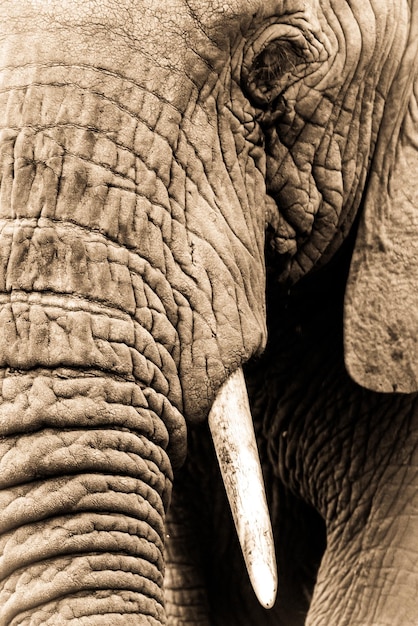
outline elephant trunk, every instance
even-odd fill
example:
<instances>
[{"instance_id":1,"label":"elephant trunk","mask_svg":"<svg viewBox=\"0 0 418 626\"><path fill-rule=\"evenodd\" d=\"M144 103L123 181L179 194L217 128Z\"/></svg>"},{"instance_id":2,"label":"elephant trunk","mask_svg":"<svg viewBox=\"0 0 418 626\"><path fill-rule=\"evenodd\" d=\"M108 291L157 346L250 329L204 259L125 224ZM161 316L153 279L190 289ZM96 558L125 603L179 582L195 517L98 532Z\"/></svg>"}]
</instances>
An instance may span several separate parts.
<instances>
[{"instance_id":1,"label":"elephant trunk","mask_svg":"<svg viewBox=\"0 0 418 626\"><path fill-rule=\"evenodd\" d=\"M1 383L0 425L1 431L0 467L1 485L1 559L0 624L57 624L58 615L62 623L107 624L111 623L164 624L163 590L163 572L164 513L170 499L172 476L171 465L166 452L168 433L163 421L169 406L150 389L142 389L135 383L118 381L102 375L85 377L57 369L53 374L43 371L35 374L3 371Z\"/></svg>"},{"instance_id":2,"label":"elephant trunk","mask_svg":"<svg viewBox=\"0 0 418 626\"><path fill-rule=\"evenodd\" d=\"M148 255L149 242L160 230L147 220L147 212L161 208L155 199L147 201L155 188L155 175L144 166L127 132L136 121L129 110L122 114L120 138L111 134L118 105L89 86L98 74L93 68L70 67L64 82L59 64L38 68L31 65L26 77L4 70L4 127L0 134L0 373L1 561L0 624L160 624L165 622L163 600L163 565L164 516L171 494L172 464L181 459L185 449L185 428L178 368L177 307L170 284L153 254L163 258L162 248L155 244ZM104 73L103 88L111 91L111 77ZM144 138L136 140L145 152Z\"/></svg>"}]
</instances>

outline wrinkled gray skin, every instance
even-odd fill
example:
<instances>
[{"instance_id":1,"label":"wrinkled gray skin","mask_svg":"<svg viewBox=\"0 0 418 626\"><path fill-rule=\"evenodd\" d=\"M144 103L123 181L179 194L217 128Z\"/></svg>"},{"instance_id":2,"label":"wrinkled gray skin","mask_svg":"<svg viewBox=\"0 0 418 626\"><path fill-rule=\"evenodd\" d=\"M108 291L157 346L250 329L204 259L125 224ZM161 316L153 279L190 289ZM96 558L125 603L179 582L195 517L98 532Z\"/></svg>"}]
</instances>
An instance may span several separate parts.
<instances>
[{"instance_id":1,"label":"wrinkled gray skin","mask_svg":"<svg viewBox=\"0 0 418 626\"><path fill-rule=\"evenodd\" d=\"M299 0L153 1L22 0L1 2L1 191L0 300L1 556L0 625L89 624L256 625L413 626L418 614L418 472L417 341L417 79L418 6L416 0ZM280 589L277 604L269 612L259 606L248 584L206 427L206 418L221 383L244 363L267 488L279 563ZM175 485L167 520L174 471Z\"/></svg>"}]
</instances>

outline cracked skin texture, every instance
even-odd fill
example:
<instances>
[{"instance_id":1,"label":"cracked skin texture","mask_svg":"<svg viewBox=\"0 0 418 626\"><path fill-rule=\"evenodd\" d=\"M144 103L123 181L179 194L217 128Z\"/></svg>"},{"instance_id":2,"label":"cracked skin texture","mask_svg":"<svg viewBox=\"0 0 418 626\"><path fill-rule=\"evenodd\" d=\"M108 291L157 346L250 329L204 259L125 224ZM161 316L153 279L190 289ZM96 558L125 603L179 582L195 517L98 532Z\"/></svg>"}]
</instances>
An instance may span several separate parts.
<instances>
[{"instance_id":1,"label":"cracked skin texture","mask_svg":"<svg viewBox=\"0 0 418 626\"><path fill-rule=\"evenodd\" d=\"M348 236L359 209L370 215L366 183L381 200L385 250L392 250L388 175L394 154L414 168L415 108L408 107L408 133L401 124L411 98L417 9L416 1L289 0L208 2L109 2L27 0L2 2L1 32L0 361L1 551L0 624L173 624L303 624L313 592L307 625L412 626L418 610L411 591L417 584L416 564L404 554L416 548L417 420L414 396L378 395L350 381L343 366L341 333L342 295L352 248L333 256ZM282 582L279 603L269 614L256 605L244 573L204 423L217 390L233 370L250 360L247 376L276 535ZM353 354L364 348L368 365L371 318L366 314L363 335L351 324L368 284L388 302L387 284L357 269L373 267L369 231L361 224L347 303L347 364L362 382ZM410 255L394 253L398 269L415 284ZM398 227L397 246L414 251L413 244ZM167 522L174 468L177 484ZM189 430L189 457L181 470L186 453L186 422ZM392 329L391 341L409 344ZM404 322L410 343L415 327ZM167 562L165 608L163 584L165 558ZM318 573L326 532L327 548ZM402 206L403 194L396 188L396 201ZM399 320L396 298L391 313ZM409 177L393 169L407 185ZM399 363L401 351L390 345Z\"/></svg>"}]
</instances>

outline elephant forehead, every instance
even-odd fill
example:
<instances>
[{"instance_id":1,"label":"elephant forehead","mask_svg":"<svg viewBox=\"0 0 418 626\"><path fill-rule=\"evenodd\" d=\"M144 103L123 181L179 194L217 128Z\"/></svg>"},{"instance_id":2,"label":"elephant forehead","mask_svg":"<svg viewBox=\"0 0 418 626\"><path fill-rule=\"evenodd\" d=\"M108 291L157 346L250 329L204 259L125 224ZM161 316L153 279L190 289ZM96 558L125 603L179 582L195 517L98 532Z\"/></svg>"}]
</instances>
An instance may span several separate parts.
<instances>
[{"instance_id":1,"label":"elephant forehead","mask_svg":"<svg viewBox=\"0 0 418 626\"><path fill-rule=\"evenodd\" d=\"M169 32L181 32L183 39L189 30L195 30L196 26L202 30L214 28L238 21L247 25L254 19L285 16L287 20L296 15L304 18L308 23L321 13L325 15L339 14L346 10L354 14L357 22L364 22L364 28L368 28L370 20L367 16L361 17L361 10L372 7L376 16L384 21L392 19L398 6L408 7L408 1L388 0L371 0L367 3L354 0L266 0L140 0L104 0L100 3L93 0L22 0L19 4L11 3L7 10L9 16L26 14L40 22L47 19L50 23L55 20L58 24L72 26L87 24L91 27L95 25L98 30L103 26L110 31L117 31L121 26L126 34L149 36L153 33L161 33L160 40ZM14 26L8 23L9 30Z\"/></svg>"},{"instance_id":2,"label":"elephant forehead","mask_svg":"<svg viewBox=\"0 0 418 626\"><path fill-rule=\"evenodd\" d=\"M133 57L141 56L137 69L142 67L143 60L142 55L161 66L176 70L183 69L185 57L191 57L194 64L199 56L215 64L221 54L221 64L230 53L231 43L261 20L274 16L305 16L305 22L309 24L317 2L312 3L305 0L270 0L266 2L259 0L229 0L224 2L177 0L124 0L120 2L105 0L101 2L77 0L24 0L18 5L11 2L3 21L0 15L0 29L9 34L14 31L20 37L22 33L22 14L35 30L44 30L45 35L38 43L47 50L59 43L57 50L90 53L100 60L100 56L106 59L106 51L112 51L111 66L114 70L119 59L124 70Z\"/></svg>"},{"instance_id":3,"label":"elephant forehead","mask_svg":"<svg viewBox=\"0 0 418 626\"><path fill-rule=\"evenodd\" d=\"M309 28L318 18L334 30L338 28L335 21L357 24L366 35L374 21L368 11L372 10L383 31L394 30L400 6L406 11L408 7L408 0L371 0L365 3L354 0L270 0L266 1L258 0L106 0L100 2L89 0L23 0L18 3L8 3L0 22L5 32L22 32L22 14L35 25L53 30L54 26L68 28L73 32L80 27L89 36L114 35L127 40L135 49L157 45L158 56L172 58L176 51L172 46L174 38L177 46L184 50L192 43L204 42L219 45L221 40L225 40L239 33L244 34L249 29L266 19L281 19L292 21L295 16Z\"/></svg>"},{"instance_id":4,"label":"elephant forehead","mask_svg":"<svg viewBox=\"0 0 418 626\"><path fill-rule=\"evenodd\" d=\"M180 24L187 25L187 22L197 21L202 25L211 26L223 20L239 17L252 16L257 13L266 13L270 12L281 13L298 11L309 10L318 1L310 2L303 0L232 0L135 0L104 0L100 3L93 0L24 0L19 6L25 5L37 13L42 12L50 17L53 15L62 22L71 23L86 21L91 22L91 17L104 24L112 25L125 23L127 26L134 26L137 31L140 27L144 33L152 23L158 20L160 30L170 24ZM149 18L148 25L144 18ZM126 24L126 18L130 19Z\"/></svg>"}]
</instances>

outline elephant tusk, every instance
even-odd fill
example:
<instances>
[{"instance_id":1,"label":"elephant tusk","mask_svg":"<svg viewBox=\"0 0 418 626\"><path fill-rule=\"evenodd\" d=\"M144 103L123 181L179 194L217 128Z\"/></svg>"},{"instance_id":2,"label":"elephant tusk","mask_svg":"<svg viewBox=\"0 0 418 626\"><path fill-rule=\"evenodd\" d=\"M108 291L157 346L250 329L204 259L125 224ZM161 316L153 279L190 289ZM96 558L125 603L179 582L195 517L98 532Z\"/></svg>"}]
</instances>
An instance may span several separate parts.
<instances>
[{"instance_id":1,"label":"elephant tusk","mask_svg":"<svg viewBox=\"0 0 418 626\"><path fill-rule=\"evenodd\" d=\"M222 476L250 580L260 604L266 608L271 608L275 601L277 590L277 571L272 530L255 436L243 371L239 368L224 384L215 400L209 415L209 424Z\"/></svg>"}]
</instances>

